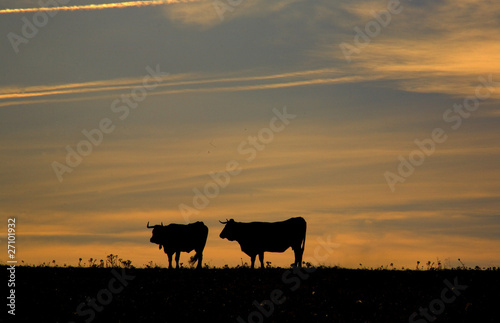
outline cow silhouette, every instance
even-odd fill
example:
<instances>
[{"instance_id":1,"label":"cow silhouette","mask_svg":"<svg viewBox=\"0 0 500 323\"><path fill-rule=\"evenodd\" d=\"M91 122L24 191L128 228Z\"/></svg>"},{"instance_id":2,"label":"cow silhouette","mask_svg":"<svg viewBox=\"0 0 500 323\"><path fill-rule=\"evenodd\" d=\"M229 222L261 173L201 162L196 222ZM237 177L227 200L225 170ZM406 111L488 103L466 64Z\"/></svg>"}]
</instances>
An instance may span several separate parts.
<instances>
[{"instance_id":1,"label":"cow silhouette","mask_svg":"<svg viewBox=\"0 0 500 323\"><path fill-rule=\"evenodd\" d=\"M195 249L196 255L190 258L191 265L198 261L197 268L201 268L203 256L203 251L206 244L208 233L208 227L202 222L197 222L185 225L181 224L170 224L164 227L163 223L159 225L150 226L148 221L147 228L153 228L151 240L149 241L152 243L158 244L160 250L163 248L168 257L169 265L170 270L172 267L172 257L175 252L176 269L179 267L180 252L186 252L188 253Z\"/></svg>"},{"instance_id":2,"label":"cow silhouette","mask_svg":"<svg viewBox=\"0 0 500 323\"><path fill-rule=\"evenodd\" d=\"M307 225L305 220L301 217L296 217L280 222L253 222L247 223L237 222L232 219L219 223L226 224L219 237L223 239L225 238L231 241L236 241L240 244L241 250L251 258L251 268L254 268L255 259L258 254L262 269L264 266L264 252L284 252L290 247L294 250L295 258L294 266L301 267L303 254L305 245L306 229Z\"/></svg>"}]
</instances>

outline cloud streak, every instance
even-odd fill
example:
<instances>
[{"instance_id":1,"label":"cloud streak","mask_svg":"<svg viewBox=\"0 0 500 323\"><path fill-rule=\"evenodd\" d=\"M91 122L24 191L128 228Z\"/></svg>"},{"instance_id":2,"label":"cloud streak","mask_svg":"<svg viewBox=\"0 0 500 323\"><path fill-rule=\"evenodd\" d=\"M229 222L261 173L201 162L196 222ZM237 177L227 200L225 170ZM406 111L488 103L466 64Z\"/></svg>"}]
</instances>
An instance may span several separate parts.
<instances>
[{"instance_id":1,"label":"cloud streak","mask_svg":"<svg viewBox=\"0 0 500 323\"><path fill-rule=\"evenodd\" d=\"M155 95L190 93L201 93L232 92L275 89L316 85L341 84L376 80L381 78L375 75L367 76L346 75L340 74L333 68L301 71L265 75L243 76L185 74L171 75L164 77L156 92L150 94ZM0 107L55 102L71 102L83 100L112 98L112 95L105 95L79 98L75 97L69 98L61 98L61 96L129 90L141 84L143 77L97 81L81 83L61 84L49 86L35 86L23 88L8 88L0 89L0 100L6 100L0 103ZM211 84L224 84L224 86L215 87Z\"/></svg>"},{"instance_id":2,"label":"cloud streak","mask_svg":"<svg viewBox=\"0 0 500 323\"><path fill-rule=\"evenodd\" d=\"M154 1L135 1L121 2L102 4L94 4L82 5L70 6L48 7L26 8L10 9L6 9L0 10L0 14L24 13L39 12L62 11L92 10L98 10L109 9L122 8L137 7L156 6L173 4L184 3L196 2L200 0L158 0Z\"/></svg>"}]
</instances>

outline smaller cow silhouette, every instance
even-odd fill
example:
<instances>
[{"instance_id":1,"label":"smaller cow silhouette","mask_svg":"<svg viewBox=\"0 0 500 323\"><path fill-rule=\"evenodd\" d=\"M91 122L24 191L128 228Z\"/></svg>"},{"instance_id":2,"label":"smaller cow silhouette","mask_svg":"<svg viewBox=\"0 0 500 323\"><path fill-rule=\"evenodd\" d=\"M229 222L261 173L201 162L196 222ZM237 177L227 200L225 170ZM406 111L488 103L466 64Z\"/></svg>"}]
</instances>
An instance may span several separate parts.
<instances>
[{"instance_id":1,"label":"smaller cow silhouette","mask_svg":"<svg viewBox=\"0 0 500 323\"><path fill-rule=\"evenodd\" d=\"M150 226L148 221L147 228L153 228L151 240L149 241L152 243L158 244L160 250L163 248L168 257L169 265L170 270L172 267L172 257L175 252L176 268L179 268L180 251L189 253L194 249L196 253L195 256L191 258L190 263L193 264L198 261L197 267L198 269L202 267L203 252L206 242L208 234L208 227L202 222L197 222L185 225L179 224L159 225Z\"/></svg>"}]
</instances>

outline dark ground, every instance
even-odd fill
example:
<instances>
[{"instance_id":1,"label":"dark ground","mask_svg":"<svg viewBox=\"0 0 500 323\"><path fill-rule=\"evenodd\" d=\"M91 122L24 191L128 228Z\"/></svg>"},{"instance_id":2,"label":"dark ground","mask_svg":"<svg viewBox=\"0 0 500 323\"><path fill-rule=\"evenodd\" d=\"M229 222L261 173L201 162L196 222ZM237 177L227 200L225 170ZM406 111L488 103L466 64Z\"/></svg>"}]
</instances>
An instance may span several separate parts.
<instances>
[{"instance_id":1,"label":"dark ground","mask_svg":"<svg viewBox=\"0 0 500 323\"><path fill-rule=\"evenodd\" d=\"M500 292L500 271L456 270L412 271L378 270L355 270L331 268L319 268L309 273L304 269L294 273L291 269L203 269L199 271L191 269L171 270L163 269L121 269L93 268L16 267L16 321L21 322L239 322L408 322L411 314L431 305L435 306L436 316L431 313L428 320L420 315L410 322L499 322ZM445 279L452 284L467 285L466 289L460 286L454 292L448 290ZM253 302L263 304L264 315L259 312ZM8 309L5 305L1 317L13 317L6 313ZM6 266L1 266L5 278L8 273ZM93 310L90 304L92 298L96 299ZM278 303L269 306L271 297ZM128 286L123 286L117 276ZM449 303L441 301L443 296Z\"/></svg>"}]
</instances>

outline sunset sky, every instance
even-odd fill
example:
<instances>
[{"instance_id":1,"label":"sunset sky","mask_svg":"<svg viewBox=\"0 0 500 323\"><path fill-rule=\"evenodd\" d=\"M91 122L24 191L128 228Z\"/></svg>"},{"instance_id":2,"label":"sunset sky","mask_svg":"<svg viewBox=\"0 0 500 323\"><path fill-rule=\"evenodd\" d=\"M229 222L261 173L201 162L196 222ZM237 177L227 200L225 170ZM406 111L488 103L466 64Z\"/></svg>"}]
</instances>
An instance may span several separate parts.
<instances>
[{"instance_id":1,"label":"sunset sky","mask_svg":"<svg viewBox=\"0 0 500 323\"><path fill-rule=\"evenodd\" d=\"M7 218L16 217L16 258L35 265L54 260L59 264L77 265L79 257L103 259L111 252L139 267L151 261L166 267L166 255L150 242L151 232L145 224L203 222L210 228L203 261L211 266L235 266L249 260L236 243L220 239L221 220L252 221L279 221L302 215L308 223L304 258L311 263L355 268L387 266L415 268L416 262L439 261L451 268L459 265L458 257L468 266L500 266L500 2L491 0L405 0L369 1L347 0L240 0L156 1L42 0L49 8L58 3L63 8L40 12L38 0L0 0L0 187L2 242L6 246ZM285 267L294 261L292 250L280 254L266 253L264 260ZM325 241L333 252L319 260L314 251ZM212 173L229 172L232 164L239 169L226 177ZM7 252L1 253L0 262L7 262ZM189 258L184 252L180 259L185 265Z\"/></svg>"}]
</instances>

